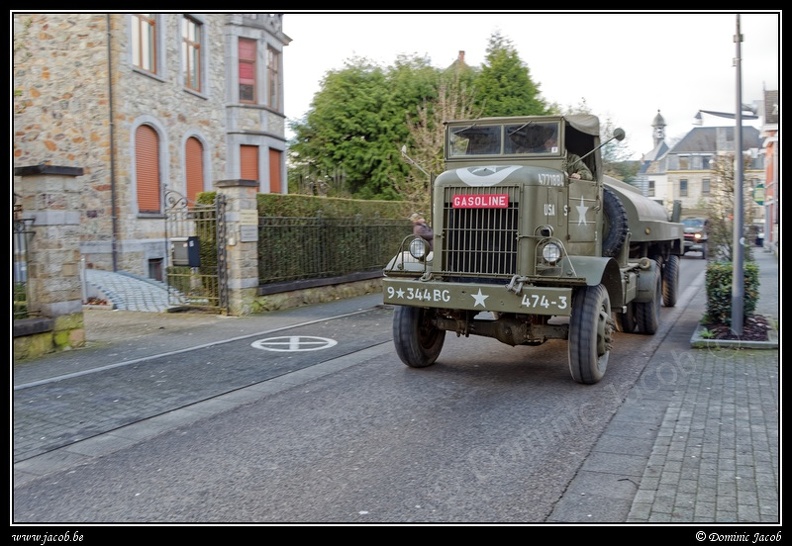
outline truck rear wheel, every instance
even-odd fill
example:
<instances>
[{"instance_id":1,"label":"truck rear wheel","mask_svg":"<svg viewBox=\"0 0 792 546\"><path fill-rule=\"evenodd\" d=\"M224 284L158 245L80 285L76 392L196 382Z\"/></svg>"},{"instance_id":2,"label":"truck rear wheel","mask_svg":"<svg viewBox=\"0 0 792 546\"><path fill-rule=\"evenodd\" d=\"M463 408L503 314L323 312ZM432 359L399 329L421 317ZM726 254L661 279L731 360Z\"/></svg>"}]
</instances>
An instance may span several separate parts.
<instances>
[{"instance_id":1,"label":"truck rear wheel","mask_svg":"<svg viewBox=\"0 0 792 546\"><path fill-rule=\"evenodd\" d=\"M403 363L410 367L417 368L423 368L434 364L441 352L444 342L446 332L433 325L431 319L431 315L434 311L417 307L405 306L396 306L394 310L392 330L396 352Z\"/></svg>"},{"instance_id":2,"label":"truck rear wheel","mask_svg":"<svg viewBox=\"0 0 792 546\"><path fill-rule=\"evenodd\" d=\"M571 375L576 382L584 384L594 384L601 380L606 370L613 338L614 320L613 322L609 294L602 284L595 286L588 286L578 289L574 294L569 326L568 357Z\"/></svg>"},{"instance_id":3,"label":"truck rear wheel","mask_svg":"<svg viewBox=\"0 0 792 546\"><path fill-rule=\"evenodd\" d=\"M674 307L676 303L679 283L679 269L680 265L679 256L675 255L669 255L663 268L662 279L663 303L666 307Z\"/></svg>"},{"instance_id":4,"label":"truck rear wheel","mask_svg":"<svg viewBox=\"0 0 792 546\"><path fill-rule=\"evenodd\" d=\"M660 266L653 268L646 273L654 276L654 283L655 289L651 300L647 302L635 302L635 308L638 333L653 335L659 327L660 319L660 312L662 297L662 280Z\"/></svg>"}]
</instances>

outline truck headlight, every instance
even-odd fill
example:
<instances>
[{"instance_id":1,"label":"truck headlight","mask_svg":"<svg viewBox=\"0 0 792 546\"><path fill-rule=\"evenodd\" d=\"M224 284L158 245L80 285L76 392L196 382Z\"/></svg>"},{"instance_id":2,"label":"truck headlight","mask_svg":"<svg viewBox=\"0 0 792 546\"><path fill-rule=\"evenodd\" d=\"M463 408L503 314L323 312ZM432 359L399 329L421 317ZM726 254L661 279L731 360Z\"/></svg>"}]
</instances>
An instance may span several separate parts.
<instances>
[{"instance_id":1,"label":"truck headlight","mask_svg":"<svg viewBox=\"0 0 792 546\"><path fill-rule=\"evenodd\" d=\"M414 238L409 244L409 251L411 255L415 258L419 260L425 258L428 252L428 244L424 239L420 238Z\"/></svg>"},{"instance_id":2,"label":"truck headlight","mask_svg":"<svg viewBox=\"0 0 792 546\"><path fill-rule=\"evenodd\" d=\"M547 242L542 249L542 256L545 261L552 265L554 265L561 257L562 253L561 249L557 243L553 242Z\"/></svg>"}]
</instances>

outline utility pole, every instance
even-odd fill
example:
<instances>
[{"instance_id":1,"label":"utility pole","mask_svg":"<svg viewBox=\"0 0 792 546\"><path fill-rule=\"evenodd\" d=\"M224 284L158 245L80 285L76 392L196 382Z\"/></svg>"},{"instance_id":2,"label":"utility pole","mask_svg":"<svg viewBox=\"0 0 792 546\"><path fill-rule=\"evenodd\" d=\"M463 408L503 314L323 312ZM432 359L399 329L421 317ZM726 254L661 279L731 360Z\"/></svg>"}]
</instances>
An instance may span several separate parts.
<instances>
[{"instance_id":1,"label":"utility pole","mask_svg":"<svg viewBox=\"0 0 792 546\"><path fill-rule=\"evenodd\" d=\"M736 335L742 335L743 331L744 295L744 274L743 270L744 250L743 224L744 220L743 209L744 205L743 194L743 157L742 150L743 142L742 133L741 52L742 35L740 29L740 15L736 14L736 33L734 39L736 46L736 56L734 62L736 69L736 108L735 141L735 160L733 242L733 256L731 315L731 331Z\"/></svg>"}]
</instances>

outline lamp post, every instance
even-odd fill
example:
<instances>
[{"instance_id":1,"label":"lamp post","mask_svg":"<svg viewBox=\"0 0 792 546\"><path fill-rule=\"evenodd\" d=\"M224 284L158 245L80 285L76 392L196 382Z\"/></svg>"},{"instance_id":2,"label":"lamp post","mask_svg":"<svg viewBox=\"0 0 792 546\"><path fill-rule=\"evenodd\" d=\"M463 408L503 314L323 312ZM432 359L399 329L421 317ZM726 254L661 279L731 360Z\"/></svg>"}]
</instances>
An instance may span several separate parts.
<instances>
[{"instance_id":1,"label":"lamp post","mask_svg":"<svg viewBox=\"0 0 792 546\"><path fill-rule=\"evenodd\" d=\"M735 125L734 203L732 269L731 322L731 331L737 335L742 335L743 330L744 296L744 251L743 246L744 240L743 233L744 225L743 178L743 159L742 148L743 142L742 119L759 119L755 109L742 103L741 78L741 49L742 35L740 31L740 14L736 18L736 33L734 39L736 46L736 56L734 60L734 65L736 69L736 114L727 113L704 110L699 110L694 117L693 125L702 125L702 113L736 120ZM751 114L743 114L743 110L751 112Z\"/></svg>"},{"instance_id":2,"label":"lamp post","mask_svg":"<svg viewBox=\"0 0 792 546\"><path fill-rule=\"evenodd\" d=\"M735 179L734 202L732 287L731 316L731 331L738 336L743 334L744 292L744 270L743 262L744 258L743 237L744 208L743 195L742 124L741 61L741 49L742 35L740 31L740 15L736 14L736 33L734 39L736 46L735 66L736 70L736 100L735 145Z\"/></svg>"}]
</instances>

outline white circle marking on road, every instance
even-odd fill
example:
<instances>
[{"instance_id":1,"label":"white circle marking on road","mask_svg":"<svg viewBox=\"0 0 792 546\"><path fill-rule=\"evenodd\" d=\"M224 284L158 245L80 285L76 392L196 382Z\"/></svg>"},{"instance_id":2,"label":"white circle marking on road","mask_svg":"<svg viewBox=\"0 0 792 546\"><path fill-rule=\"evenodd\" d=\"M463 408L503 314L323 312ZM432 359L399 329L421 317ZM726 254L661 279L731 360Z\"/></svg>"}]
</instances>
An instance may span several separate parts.
<instances>
[{"instance_id":1,"label":"white circle marking on road","mask_svg":"<svg viewBox=\"0 0 792 546\"><path fill-rule=\"evenodd\" d=\"M267 338L253 342L251 346L255 348L264 350L282 352L310 351L326 349L336 345L337 341L327 338L308 336L281 336L279 337Z\"/></svg>"}]
</instances>

